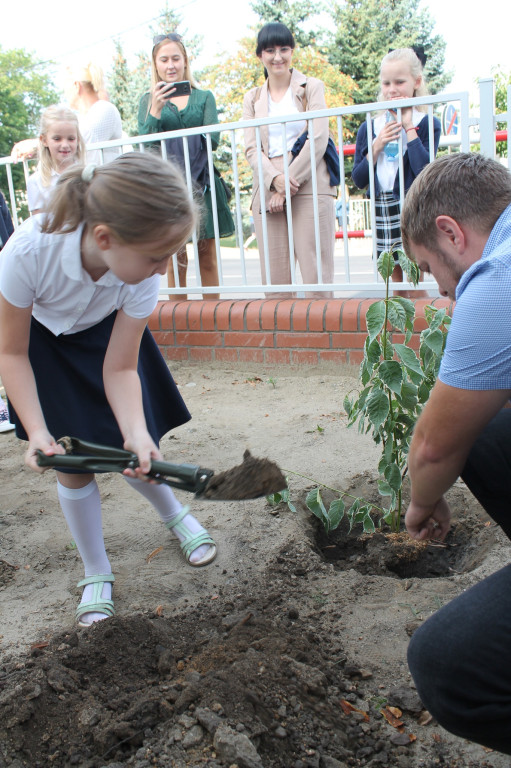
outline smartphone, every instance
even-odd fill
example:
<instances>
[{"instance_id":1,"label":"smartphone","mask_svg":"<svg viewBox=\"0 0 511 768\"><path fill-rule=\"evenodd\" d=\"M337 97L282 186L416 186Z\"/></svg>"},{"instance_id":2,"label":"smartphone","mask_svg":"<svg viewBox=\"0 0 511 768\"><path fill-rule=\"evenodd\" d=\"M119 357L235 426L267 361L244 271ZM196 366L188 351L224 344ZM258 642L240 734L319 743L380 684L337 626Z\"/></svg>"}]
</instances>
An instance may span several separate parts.
<instances>
[{"instance_id":1,"label":"smartphone","mask_svg":"<svg viewBox=\"0 0 511 768\"><path fill-rule=\"evenodd\" d=\"M171 95L171 98L178 96L187 95L191 95L191 86L189 81L177 81L179 82L169 83L168 86L163 90L168 91L174 89Z\"/></svg>"}]
</instances>

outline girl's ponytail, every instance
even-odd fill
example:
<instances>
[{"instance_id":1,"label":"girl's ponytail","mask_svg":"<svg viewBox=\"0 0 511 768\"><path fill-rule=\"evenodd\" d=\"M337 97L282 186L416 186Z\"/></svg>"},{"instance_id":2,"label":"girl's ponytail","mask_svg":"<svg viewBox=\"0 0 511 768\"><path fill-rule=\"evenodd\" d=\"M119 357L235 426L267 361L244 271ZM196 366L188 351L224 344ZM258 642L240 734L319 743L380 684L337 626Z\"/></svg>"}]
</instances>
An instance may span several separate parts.
<instances>
[{"instance_id":1,"label":"girl's ponytail","mask_svg":"<svg viewBox=\"0 0 511 768\"><path fill-rule=\"evenodd\" d=\"M60 176L47 207L47 215L42 228L45 233L65 233L75 231L83 221L91 229L98 224L106 224L120 243L137 244L154 241L167 234L169 227L176 227L176 232L183 233L183 242L190 237L197 223L198 210L188 190L182 173L178 166L152 153L128 152L103 165L95 166L73 166Z\"/></svg>"},{"instance_id":2,"label":"girl's ponytail","mask_svg":"<svg viewBox=\"0 0 511 768\"><path fill-rule=\"evenodd\" d=\"M75 231L85 219L85 201L90 182L84 179L84 165L75 165L61 174L53 191L46 208L48 214L42 226L42 231L46 233L65 233Z\"/></svg>"}]
</instances>

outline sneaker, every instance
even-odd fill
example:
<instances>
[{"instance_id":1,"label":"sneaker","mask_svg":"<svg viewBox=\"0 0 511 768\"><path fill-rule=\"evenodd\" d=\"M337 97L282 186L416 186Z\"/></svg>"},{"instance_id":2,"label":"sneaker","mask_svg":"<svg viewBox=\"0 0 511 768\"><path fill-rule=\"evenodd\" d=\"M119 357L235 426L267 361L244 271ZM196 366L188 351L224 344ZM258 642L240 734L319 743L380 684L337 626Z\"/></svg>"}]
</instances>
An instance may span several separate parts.
<instances>
[{"instance_id":1,"label":"sneaker","mask_svg":"<svg viewBox=\"0 0 511 768\"><path fill-rule=\"evenodd\" d=\"M15 429L15 425L11 423L10 424L8 410L3 400L0 397L0 433L11 431Z\"/></svg>"}]
</instances>

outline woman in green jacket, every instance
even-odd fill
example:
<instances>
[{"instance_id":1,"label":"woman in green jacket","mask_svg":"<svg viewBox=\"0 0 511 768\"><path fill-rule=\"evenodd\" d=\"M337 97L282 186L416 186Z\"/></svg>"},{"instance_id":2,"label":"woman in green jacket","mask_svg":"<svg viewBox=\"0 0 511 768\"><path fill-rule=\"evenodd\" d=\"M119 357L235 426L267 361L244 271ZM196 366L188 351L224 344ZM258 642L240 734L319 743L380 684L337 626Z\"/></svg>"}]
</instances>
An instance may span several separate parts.
<instances>
[{"instance_id":1,"label":"woman in green jacket","mask_svg":"<svg viewBox=\"0 0 511 768\"><path fill-rule=\"evenodd\" d=\"M142 96L139 107L138 126L140 135L176 130L219 123L215 99L211 91L198 89L193 79L186 50L180 37L176 32L154 37L152 55L152 89ZM199 266L202 286L215 286L219 284L210 182L205 138L201 136L193 137L189 136L188 143L191 171L195 186L204 199L204 214L198 235ZM234 233L234 225L224 186L219 176L215 173L214 178L218 216L219 237L225 237ZM182 138L167 139L167 154L184 167ZM186 248L177 253L179 286L186 286L187 259ZM191 87L189 94L178 95L171 84L188 80ZM174 270L171 262L168 272L168 287L175 287ZM211 133L213 151L218 147L220 133ZM207 293L204 298L219 299L219 294ZM187 297L177 295L170 298L182 299Z\"/></svg>"}]
</instances>

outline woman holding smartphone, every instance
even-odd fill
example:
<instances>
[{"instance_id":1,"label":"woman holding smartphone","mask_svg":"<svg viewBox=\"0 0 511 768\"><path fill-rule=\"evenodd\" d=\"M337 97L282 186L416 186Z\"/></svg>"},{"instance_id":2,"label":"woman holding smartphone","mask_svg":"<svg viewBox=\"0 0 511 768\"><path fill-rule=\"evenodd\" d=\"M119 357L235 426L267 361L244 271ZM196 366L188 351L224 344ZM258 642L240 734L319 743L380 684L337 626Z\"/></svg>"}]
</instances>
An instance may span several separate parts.
<instances>
[{"instance_id":1,"label":"woman holding smartphone","mask_svg":"<svg viewBox=\"0 0 511 768\"><path fill-rule=\"evenodd\" d=\"M152 80L151 90L142 96L139 107L138 125L139 135L217 124L218 120L215 98L211 91L199 89L194 81L185 47L180 36L176 33L155 36L153 40L151 76ZM198 236L199 265L202 286L217 286L219 282L214 230L211 191L211 183L215 184L219 234L221 238L231 235L235 229L224 186L219 176L215 175L214 181L209 179L206 144L204 136L189 136L188 145L192 177L197 188L204 198L204 213ZM183 139L167 139L167 154L184 167L184 156ZM186 286L187 258L186 247L177 253L179 286ZM174 269L170 262L168 272L168 287L175 287ZM215 132L211 136L213 151L218 147L220 134ZM203 298L218 299L220 294L207 293ZM169 298L182 299L187 296L174 295Z\"/></svg>"}]
</instances>

